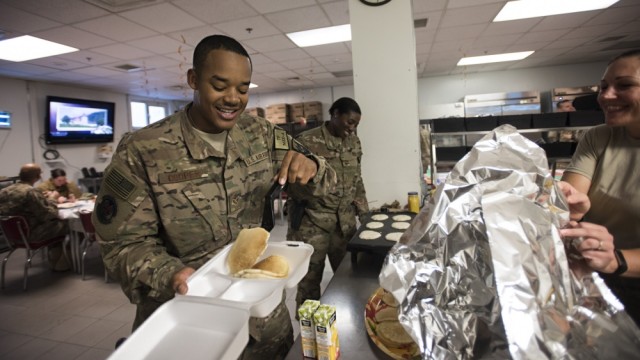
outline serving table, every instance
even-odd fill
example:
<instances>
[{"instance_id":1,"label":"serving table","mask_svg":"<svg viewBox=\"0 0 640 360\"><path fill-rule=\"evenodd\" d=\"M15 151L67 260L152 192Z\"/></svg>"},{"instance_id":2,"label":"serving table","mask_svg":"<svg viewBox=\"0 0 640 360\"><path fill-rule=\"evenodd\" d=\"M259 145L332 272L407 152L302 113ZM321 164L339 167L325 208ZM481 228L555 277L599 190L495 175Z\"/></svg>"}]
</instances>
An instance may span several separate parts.
<instances>
[{"instance_id":1,"label":"serving table","mask_svg":"<svg viewBox=\"0 0 640 360\"><path fill-rule=\"evenodd\" d=\"M379 286L378 276L386 255L378 253L358 252L354 263L346 255L320 299L321 303L333 305L336 307L336 321L340 345L341 359L357 360L362 359L391 359L370 340L365 325L365 306L369 299ZM293 346L285 359L294 360L303 359L301 337L298 336Z\"/></svg>"}]
</instances>

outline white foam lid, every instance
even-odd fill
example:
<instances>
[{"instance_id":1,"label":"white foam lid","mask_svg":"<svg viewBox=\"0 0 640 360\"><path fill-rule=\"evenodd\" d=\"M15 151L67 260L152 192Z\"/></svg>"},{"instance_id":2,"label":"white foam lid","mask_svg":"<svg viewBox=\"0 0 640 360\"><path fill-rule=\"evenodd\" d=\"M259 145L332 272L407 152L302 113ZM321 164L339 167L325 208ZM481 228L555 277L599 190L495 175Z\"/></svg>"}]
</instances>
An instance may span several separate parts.
<instances>
[{"instance_id":1,"label":"white foam lid","mask_svg":"<svg viewBox=\"0 0 640 360\"><path fill-rule=\"evenodd\" d=\"M249 340L248 321L250 316L248 310L226 303L204 298L190 297L177 297L161 306L107 359L112 360L147 359L162 360L187 359L194 360L205 359L236 360L241 354Z\"/></svg>"}]
</instances>

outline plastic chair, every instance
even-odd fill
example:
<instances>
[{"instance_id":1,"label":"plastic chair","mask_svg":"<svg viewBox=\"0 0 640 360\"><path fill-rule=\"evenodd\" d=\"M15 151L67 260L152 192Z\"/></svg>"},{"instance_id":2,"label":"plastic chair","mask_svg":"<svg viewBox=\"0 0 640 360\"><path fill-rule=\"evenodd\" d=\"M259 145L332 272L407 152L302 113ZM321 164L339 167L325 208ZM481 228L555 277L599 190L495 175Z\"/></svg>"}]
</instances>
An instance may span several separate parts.
<instances>
[{"instance_id":1,"label":"plastic chair","mask_svg":"<svg viewBox=\"0 0 640 360\"><path fill-rule=\"evenodd\" d=\"M96 241L95 233L95 229L93 224L91 220L92 212L90 211L79 211L79 217L81 221L85 235L81 245L82 253L81 265L81 269L82 279L85 280L85 258L88 250ZM104 278L105 276L105 282L108 282L108 274L105 267Z\"/></svg>"},{"instance_id":2,"label":"plastic chair","mask_svg":"<svg viewBox=\"0 0 640 360\"><path fill-rule=\"evenodd\" d=\"M24 267L24 271L23 290L27 290L28 270L31 265L31 261L38 251L44 248L46 250L49 245L65 242L66 235L64 235L48 239L29 242L28 240L30 233L29 225L25 218L21 216L4 216L0 218L0 225L10 248L10 250L3 260L1 271L1 280L0 288L4 289L5 279L5 269L8 259L15 250L21 248L26 250L26 259ZM65 256L67 256L65 251Z\"/></svg>"}]
</instances>

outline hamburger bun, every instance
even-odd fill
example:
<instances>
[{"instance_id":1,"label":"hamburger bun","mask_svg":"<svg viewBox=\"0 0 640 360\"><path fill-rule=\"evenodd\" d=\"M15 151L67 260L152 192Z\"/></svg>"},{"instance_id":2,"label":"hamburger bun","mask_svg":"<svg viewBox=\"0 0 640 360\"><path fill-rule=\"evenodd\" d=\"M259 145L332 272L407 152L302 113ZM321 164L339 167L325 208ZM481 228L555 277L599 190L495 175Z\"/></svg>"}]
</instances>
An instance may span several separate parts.
<instances>
[{"instance_id":1,"label":"hamburger bun","mask_svg":"<svg viewBox=\"0 0 640 360\"><path fill-rule=\"evenodd\" d=\"M234 276L244 278L270 278L274 279L287 278L289 271L289 265L285 257L278 255L272 255L257 263L251 269L244 269L236 273Z\"/></svg>"},{"instance_id":2,"label":"hamburger bun","mask_svg":"<svg viewBox=\"0 0 640 360\"><path fill-rule=\"evenodd\" d=\"M263 228L242 229L236 240L233 244L229 252L227 259L227 263L230 274L235 274L242 270L251 268L255 264L257 260L264 252L267 246L267 242L270 234Z\"/></svg>"},{"instance_id":3,"label":"hamburger bun","mask_svg":"<svg viewBox=\"0 0 640 360\"><path fill-rule=\"evenodd\" d=\"M414 344L413 340L409 334L405 330L403 326L397 321L386 321L377 324L376 331L377 335L381 342L387 346L399 348L400 347L404 347Z\"/></svg>"}]
</instances>

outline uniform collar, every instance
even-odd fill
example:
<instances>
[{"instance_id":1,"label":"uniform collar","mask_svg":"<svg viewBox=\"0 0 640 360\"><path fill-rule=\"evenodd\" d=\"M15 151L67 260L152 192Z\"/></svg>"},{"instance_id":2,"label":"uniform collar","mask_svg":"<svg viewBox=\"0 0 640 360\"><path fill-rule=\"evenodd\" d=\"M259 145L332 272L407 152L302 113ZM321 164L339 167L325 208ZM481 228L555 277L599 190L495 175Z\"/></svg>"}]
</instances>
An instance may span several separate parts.
<instances>
[{"instance_id":1,"label":"uniform collar","mask_svg":"<svg viewBox=\"0 0 640 360\"><path fill-rule=\"evenodd\" d=\"M194 159L201 160L211 157L222 158L227 158L225 154L216 150L212 147L197 134L188 116L188 111L194 103L190 103L179 113L180 119L180 124L186 146L189 152ZM250 144L247 140L243 128L238 125L252 120L249 115L242 113L237 123L229 130L226 147L228 155L228 161L232 162L239 158L244 160L252 154Z\"/></svg>"},{"instance_id":2,"label":"uniform collar","mask_svg":"<svg viewBox=\"0 0 640 360\"><path fill-rule=\"evenodd\" d=\"M333 136L330 132L328 128L328 122L325 122L321 127L321 129L326 145L329 150L337 150L341 149L343 145L343 141L345 141L349 138L347 138L343 140L342 138L335 136Z\"/></svg>"}]
</instances>

